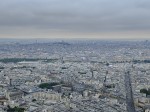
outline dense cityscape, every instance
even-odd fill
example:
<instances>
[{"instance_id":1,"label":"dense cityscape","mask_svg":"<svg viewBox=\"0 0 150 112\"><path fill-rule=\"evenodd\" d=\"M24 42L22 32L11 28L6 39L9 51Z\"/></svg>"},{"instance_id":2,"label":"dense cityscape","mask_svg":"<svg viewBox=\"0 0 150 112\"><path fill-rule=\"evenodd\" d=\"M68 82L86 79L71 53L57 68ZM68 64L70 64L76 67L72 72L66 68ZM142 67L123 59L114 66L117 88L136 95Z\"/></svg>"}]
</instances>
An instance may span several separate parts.
<instances>
[{"instance_id":1,"label":"dense cityscape","mask_svg":"<svg viewBox=\"0 0 150 112\"><path fill-rule=\"evenodd\" d=\"M68 41L44 42L22 43L16 42L0 43L0 112L150 112L150 40L136 41L101 41Z\"/></svg>"}]
</instances>

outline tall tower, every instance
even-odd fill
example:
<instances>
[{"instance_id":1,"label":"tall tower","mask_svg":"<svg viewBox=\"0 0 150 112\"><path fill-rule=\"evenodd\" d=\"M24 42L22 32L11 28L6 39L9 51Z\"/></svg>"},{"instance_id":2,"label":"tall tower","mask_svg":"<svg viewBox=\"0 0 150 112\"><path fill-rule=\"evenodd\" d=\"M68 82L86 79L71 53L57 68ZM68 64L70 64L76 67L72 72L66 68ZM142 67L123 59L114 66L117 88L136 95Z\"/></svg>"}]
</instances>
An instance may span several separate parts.
<instances>
[{"instance_id":1,"label":"tall tower","mask_svg":"<svg viewBox=\"0 0 150 112\"><path fill-rule=\"evenodd\" d=\"M60 59L62 64L64 64L64 59L62 55L61 59Z\"/></svg>"},{"instance_id":2,"label":"tall tower","mask_svg":"<svg viewBox=\"0 0 150 112\"><path fill-rule=\"evenodd\" d=\"M92 78L94 78L94 73L92 68L91 67L90 71L92 74Z\"/></svg>"},{"instance_id":3,"label":"tall tower","mask_svg":"<svg viewBox=\"0 0 150 112\"><path fill-rule=\"evenodd\" d=\"M12 80L11 78L9 84L11 88L12 85Z\"/></svg>"},{"instance_id":4,"label":"tall tower","mask_svg":"<svg viewBox=\"0 0 150 112\"><path fill-rule=\"evenodd\" d=\"M106 75L104 81L105 84L107 80L108 71L106 71Z\"/></svg>"}]
</instances>

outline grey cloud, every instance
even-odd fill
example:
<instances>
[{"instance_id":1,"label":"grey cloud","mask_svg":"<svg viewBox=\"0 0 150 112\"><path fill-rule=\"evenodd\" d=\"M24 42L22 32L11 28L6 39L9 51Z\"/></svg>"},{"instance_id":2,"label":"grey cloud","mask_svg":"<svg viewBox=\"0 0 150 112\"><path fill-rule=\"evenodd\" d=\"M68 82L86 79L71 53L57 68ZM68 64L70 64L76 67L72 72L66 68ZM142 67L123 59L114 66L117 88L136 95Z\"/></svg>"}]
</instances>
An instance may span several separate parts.
<instances>
[{"instance_id":1,"label":"grey cloud","mask_svg":"<svg viewBox=\"0 0 150 112\"><path fill-rule=\"evenodd\" d=\"M150 14L149 16L150 8L150 1L148 0L3 0L5 1L1 1L0 8L0 24L1 30L3 27L16 28L14 27L25 28L37 29L46 30L44 29L50 30L57 29L57 30L77 32L106 32L136 30L150 30Z\"/></svg>"}]
</instances>

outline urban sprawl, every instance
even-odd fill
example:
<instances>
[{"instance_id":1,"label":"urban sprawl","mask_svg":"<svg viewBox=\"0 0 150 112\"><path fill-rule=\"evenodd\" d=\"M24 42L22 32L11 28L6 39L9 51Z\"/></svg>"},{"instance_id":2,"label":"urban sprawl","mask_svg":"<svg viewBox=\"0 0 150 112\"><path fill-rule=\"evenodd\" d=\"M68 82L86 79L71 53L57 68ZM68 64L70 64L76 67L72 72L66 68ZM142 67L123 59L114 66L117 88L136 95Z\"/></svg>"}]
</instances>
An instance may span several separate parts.
<instances>
[{"instance_id":1,"label":"urban sprawl","mask_svg":"<svg viewBox=\"0 0 150 112\"><path fill-rule=\"evenodd\" d=\"M0 112L150 112L150 43L147 39L142 41L99 41L63 42L50 42L44 43L40 42L30 43L1 43L0 46Z\"/></svg>"}]
</instances>

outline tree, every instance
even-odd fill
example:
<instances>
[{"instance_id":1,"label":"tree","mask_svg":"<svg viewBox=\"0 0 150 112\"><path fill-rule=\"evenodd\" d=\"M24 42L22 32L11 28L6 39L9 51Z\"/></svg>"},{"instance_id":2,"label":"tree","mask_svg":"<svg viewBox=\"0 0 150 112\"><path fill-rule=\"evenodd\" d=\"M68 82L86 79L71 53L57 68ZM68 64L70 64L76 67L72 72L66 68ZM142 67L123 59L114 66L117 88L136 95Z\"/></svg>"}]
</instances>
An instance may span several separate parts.
<instances>
[{"instance_id":1,"label":"tree","mask_svg":"<svg viewBox=\"0 0 150 112\"><path fill-rule=\"evenodd\" d=\"M37 99L33 99L32 102L35 102L36 100Z\"/></svg>"},{"instance_id":2,"label":"tree","mask_svg":"<svg viewBox=\"0 0 150 112\"><path fill-rule=\"evenodd\" d=\"M26 110L24 108L20 108L15 106L16 107L12 108L9 106L8 107L7 112L24 112Z\"/></svg>"},{"instance_id":3,"label":"tree","mask_svg":"<svg viewBox=\"0 0 150 112\"><path fill-rule=\"evenodd\" d=\"M147 89L142 89L141 88L140 93L145 93L146 94L147 93Z\"/></svg>"}]
</instances>

